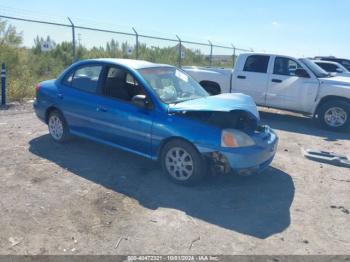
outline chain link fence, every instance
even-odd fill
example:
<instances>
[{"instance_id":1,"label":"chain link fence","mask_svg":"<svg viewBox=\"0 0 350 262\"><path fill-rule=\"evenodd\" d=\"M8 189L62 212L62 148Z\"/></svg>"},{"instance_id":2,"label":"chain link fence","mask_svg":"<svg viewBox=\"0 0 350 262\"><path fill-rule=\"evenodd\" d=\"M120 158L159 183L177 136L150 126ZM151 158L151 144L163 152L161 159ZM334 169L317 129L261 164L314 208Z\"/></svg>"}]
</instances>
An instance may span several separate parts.
<instances>
[{"instance_id":1,"label":"chain link fence","mask_svg":"<svg viewBox=\"0 0 350 262\"><path fill-rule=\"evenodd\" d=\"M129 32L123 32L100 28L92 27L74 23L72 19L68 18L66 23L61 23L10 16L0 15L0 19L13 20L28 23L36 24L36 31L41 34L49 35L52 37L56 35L55 30L59 30L62 39L62 36L71 43L71 62L84 58L105 57L108 53L112 57L117 57L139 59L160 63L166 63L180 66L184 65L231 67L234 65L235 57L238 52L248 52L253 50L240 48L233 46L224 46L215 44L209 41L207 43L187 41L178 36L170 38L141 34L134 28ZM84 45L84 39L89 39L89 45L96 51L84 57L83 49L90 47ZM107 53L98 52L101 48L107 49ZM50 30L44 29L42 25L51 26ZM70 34L70 40L68 40L68 34Z\"/></svg>"},{"instance_id":2,"label":"chain link fence","mask_svg":"<svg viewBox=\"0 0 350 262\"><path fill-rule=\"evenodd\" d=\"M64 18L55 19L48 17L44 19L38 19L27 13L20 17L15 10L14 15L5 15L0 12L0 39L15 28L21 43L1 45L0 62L6 63L8 74L8 92L9 100L21 100L25 98L34 96L34 86L42 80L54 78L66 67L73 62L83 59L108 57L113 58L123 58L136 59L179 66L223 67L230 68L234 66L235 59L239 52L249 52L253 50L229 46L218 45L211 42L195 42L184 39L177 35L171 36L159 36L144 34L134 28L127 28L119 31L113 30L113 26L105 25L98 27L102 23L89 24L88 20ZM11 41L11 37L7 40Z\"/></svg>"}]
</instances>

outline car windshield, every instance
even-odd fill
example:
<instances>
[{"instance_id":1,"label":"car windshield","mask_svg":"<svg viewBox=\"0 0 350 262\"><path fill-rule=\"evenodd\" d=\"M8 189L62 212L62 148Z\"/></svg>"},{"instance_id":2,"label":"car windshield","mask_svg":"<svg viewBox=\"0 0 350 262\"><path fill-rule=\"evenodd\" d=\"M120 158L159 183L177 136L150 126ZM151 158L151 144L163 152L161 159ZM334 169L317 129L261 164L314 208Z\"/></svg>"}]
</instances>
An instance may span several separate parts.
<instances>
[{"instance_id":1,"label":"car windshield","mask_svg":"<svg viewBox=\"0 0 350 262\"><path fill-rule=\"evenodd\" d=\"M350 61L348 60L340 60L342 61L338 61L341 65L345 67L349 72L350 70Z\"/></svg>"},{"instance_id":2,"label":"car windshield","mask_svg":"<svg viewBox=\"0 0 350 262\"><path fill-rule=\"evenodd\" d=\"M180 102L194 99L208 96L208 93L194 80L188 75L182 71L174 67L159 67L139 69L138 71L156 93L160 99L164 102L168 104L172 104Z\"/></svg>"},{"instance_id":3,"label":"car windshield","mask_svg":"<svg viewBox=\"0 0 350 262\"><path fill-rule=\"evenodd\" d=\"M339 63L337 64L339 68L343 70L343 72L348 73L349 73L349 70L341 64Z\"/></svg>"},{"instance_id":4,"label":"car windshield","mask_svg":"<svg viewBox=\"0 0 350 262\"><path fill-rule=\"evenodd\" d=\"M319 66L317 64L310 60L305 58L302 58L298 60L300 61L308 67L318 78L330 77L333 76L324 70Z\"/></svg>"}]
</instances>

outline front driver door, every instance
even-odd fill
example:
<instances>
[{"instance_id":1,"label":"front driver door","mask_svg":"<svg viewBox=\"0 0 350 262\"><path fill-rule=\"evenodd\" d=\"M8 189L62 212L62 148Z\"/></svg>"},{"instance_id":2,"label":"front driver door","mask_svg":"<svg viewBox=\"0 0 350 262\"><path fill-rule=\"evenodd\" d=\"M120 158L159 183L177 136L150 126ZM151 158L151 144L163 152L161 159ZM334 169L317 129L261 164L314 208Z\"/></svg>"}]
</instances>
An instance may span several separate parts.
<instances>
[{"instance_id":1,"label":"front driver door","mask_svg":"<svg viewBox=\"0 0 350 262\"><path fill-rule=\"evenodd\" d=\"M317 92L318 86L318 81L313 75L309 74L310 78L299 77L295 75L295 69L304 69L296 60L285 57L274 57L274 66L273 71L269 78L268 85L268 89L266 99L267 105L273 107L304 112L309 110L308 106L311 98L314 98Z\"/></svg>"},{"instance_id":2,"label":"front driver door","mask_svg":"<svg viewBox=\"0 0 350 262\"><path fill-rule=\"evenodd\" d=\"M153 120L155 112L151 107L147 108L138 107L131 102L132 97L139 94L145 94L144 90L135 79L131 72L121 67L113 66L106 67L106 74L104 77L102 89L102 95L98 100L98 118L100 125L104 127L102 139L126 150L148 157L151 153L151 136Z\"/></svg>"}]
</instances>

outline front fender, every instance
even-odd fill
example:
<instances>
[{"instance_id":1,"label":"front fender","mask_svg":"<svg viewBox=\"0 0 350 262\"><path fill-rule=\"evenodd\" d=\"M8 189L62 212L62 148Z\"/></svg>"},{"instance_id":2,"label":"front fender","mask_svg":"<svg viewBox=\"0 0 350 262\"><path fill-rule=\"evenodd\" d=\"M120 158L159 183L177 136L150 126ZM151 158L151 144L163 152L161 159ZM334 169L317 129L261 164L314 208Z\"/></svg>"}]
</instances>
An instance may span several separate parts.
<instances>
[{"instance_id":1,"label":"front fender","mask_svg":"<svg viewBox=\"0 0 350 262\"><path fill-rule=\"evenodd\" d=\"M323 84L321 83L319 94L316 101L312 112L313 116L316 114L320 104L331 99L335 99L346 100L350 102L350 87L339 84L335 85L331 85Z\"/></svg>"}]
</instances>

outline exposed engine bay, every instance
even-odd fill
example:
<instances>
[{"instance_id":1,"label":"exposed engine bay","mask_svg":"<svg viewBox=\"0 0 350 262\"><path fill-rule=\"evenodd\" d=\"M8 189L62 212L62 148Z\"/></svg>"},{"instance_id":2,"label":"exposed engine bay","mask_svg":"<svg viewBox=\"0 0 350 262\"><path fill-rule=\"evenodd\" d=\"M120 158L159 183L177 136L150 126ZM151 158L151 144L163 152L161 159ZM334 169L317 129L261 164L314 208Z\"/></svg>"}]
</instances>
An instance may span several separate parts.
<instances>
[{"instance_id":1,"label":"exposed engine bay","mask_svg":"<svg viewBox=\"0 0 350 262\"><path fill-rule=\"evenodd\" d=\"M259 119L254 115L250 112L242 110L235 109L227 112L223 111L186 111L176 112L185 117L191 118L198 121L224 129L228 128L237 129L247 134L251 134L255 132L259 132L263 131L263 126L259 126ZM222 173L227 174L231 172L230 166L227 160L220 152L211 152L211 153L204 154L208 161L210 169L212 174Z\"/></svg>"},{"instance_id":2,"label":"exposed engine bay","mask_svg":"<svg viewBox=\"0 0 350 262\"><path fill-rule=\"evenodd\" d=\"M248 134L252 133L258 129L258 120L252 113L242 110L233 110L228 112L216 111L183 111L182 114L187 117L212 125L222 128L231 128L240 130Z\"/></svg>"}]
</instances>

